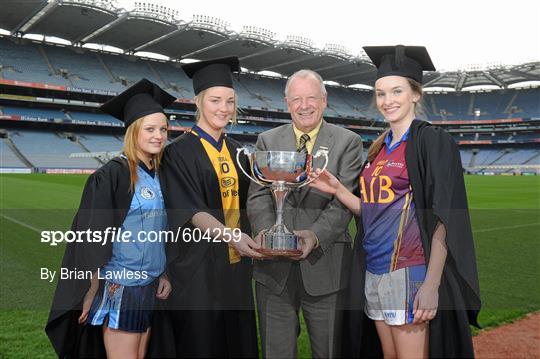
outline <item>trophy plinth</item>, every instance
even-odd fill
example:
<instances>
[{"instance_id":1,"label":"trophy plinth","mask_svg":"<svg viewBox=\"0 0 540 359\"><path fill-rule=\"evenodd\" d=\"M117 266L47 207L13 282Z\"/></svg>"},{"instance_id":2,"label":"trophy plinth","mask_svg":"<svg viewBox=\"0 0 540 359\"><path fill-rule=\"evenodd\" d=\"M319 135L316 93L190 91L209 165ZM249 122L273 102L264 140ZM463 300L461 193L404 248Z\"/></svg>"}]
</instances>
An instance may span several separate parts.
<instances>
[{"instance_id":1,"label":"trophy plinth","mask_svg":"<svg viewBox=\"0 0 540 359\"><path fill-rule=\"evenodd\" d=\"M262 235L262 248L256 251L269 256L295 257L301 255L302 251L298 249L298 237L283 224L283 206L286 198L291 189L303 187L312 181L309 175L312 169L313 159L323 156L325 160L323 171L326 167L328 160L328 150L319 150L315 156L301 152L283 151L249 151L246 147L237 149L237 162L242 172L254 182L262 186L270 187L274 199L276 215L276 223ZM249 157L251 175L246 172L239 161L239 157L242 152Z\"/></svg>"}]
</instances>

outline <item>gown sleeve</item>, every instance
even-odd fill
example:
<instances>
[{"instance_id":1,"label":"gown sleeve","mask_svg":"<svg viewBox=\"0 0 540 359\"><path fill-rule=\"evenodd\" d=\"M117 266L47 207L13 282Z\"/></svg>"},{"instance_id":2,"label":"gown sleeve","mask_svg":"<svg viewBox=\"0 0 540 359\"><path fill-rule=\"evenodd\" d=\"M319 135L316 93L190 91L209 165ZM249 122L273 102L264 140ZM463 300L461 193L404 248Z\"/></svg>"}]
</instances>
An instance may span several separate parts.
<instances>
[{"instance_id":1,"label":"gown sleeve","mask_svg":"<svg viewBox=\"0 0 540 359\"><path fill-rule=\"evenodd\" d=\"M429 190L425 191L432 197L427 201L432 203L432 214L445 225L446 233L446 243L450 262L459 275L463 287L462 291L468 311L478 312L480 308L480 298L475 251L462 166L458 146L447 132L435 126L430 126L424 135L423 147L422 151L426 159L427 180L425 185ZM428 224L434 228L428 228L428 233L434 233L436 221Z\"/></svg>"},{"instance_id":2,"label":"gown sleeve","mask_svg":"<svg viewBox=\"0 0 540 359\"><path fill-rule=\"evenodd\" d=\"M197 163L198 154L181 141L170 145L165 149L160 172L160 177L165 203L167 209L169 225L170 229L174 230L185 225L197 213L205 211L211 212L204 199L207 194L204 187L204 180L199 173L198 168L201 163Z\"/></svg>"},{"instance_id":3,"label":"gown sleeve","mask_svg":"<svg viewBox=\"0 0 540 359\"><path fill-rule=\"evenodd\" d=\"M90 285L89 279L70 279L58 279L53 302L45 330L56 352L60 357L71 356L100 356L103 352L102 336L98 327L86 325L79 325L77 321L82 307L82 301ZM127 192L128 186L120 186L118 181L121 176L125 176L118 164L111 163L106 165L89 177L85 185L78 210L71 227L72 231L103 231L108 227L117 227L121 224L119 218L125 213L126 209L120 209L115 198L120 194L116 191L126 191L120 196L125 197L122 201L122 208L131 198ZM112 252L112 246L109 240L105 245L101 243L84 241L79 243L75 242L67 243L61 267L66 270L86 270L94 272L108 262Z\"/></svg>"}]
</instances>

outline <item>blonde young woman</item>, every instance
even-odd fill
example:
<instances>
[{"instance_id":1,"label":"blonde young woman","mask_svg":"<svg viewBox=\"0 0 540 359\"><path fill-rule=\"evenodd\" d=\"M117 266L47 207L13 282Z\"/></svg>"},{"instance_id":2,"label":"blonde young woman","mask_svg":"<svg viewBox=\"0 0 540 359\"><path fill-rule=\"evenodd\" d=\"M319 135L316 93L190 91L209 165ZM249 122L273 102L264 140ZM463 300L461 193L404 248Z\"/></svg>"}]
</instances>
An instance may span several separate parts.
<instances>
[{"instance_id":1,"label":"blonde young woman","mask_svg":"<svg viewBox=\"0 0 540 359\"><path fill-rule=\"evenodd\" d=\"M371 146L359 179L359 198L350 192L329 172L322 172L312 186L320 190L334 195L355 214L362 217L355 245L355 257L349 291L349 309L363 307L366 316L374 322L385 358L474 357L469 323L475 325L480 304L475 255L459 151L453 139L443 130L416 118L422 95L422 70L435 70L425 47L387 46L364 48L378 69L374 90L377 108L390 126ZM343 355L354 357L365 355L374 345L362 339L369 337L364 315L353 310L347 317L348 327L343 331L348 334Z\"/></svg>"},{"instance_id":2,"label":"blonde young woman","mask_svg":"<svg viewBox=\"0 0 540 359\"><path fill-rule=\"evenodd\" d=\"M258 357L257 341L251 282L251 258L262 256L255 251L259 246L245 233L250 230L244 211L249 181L237 167L235 156L240 144L224 134L225 125L235 121L236 115L236 96L233 88L232 71L239 71L238 58L224 58L184 65L183 69L193 82L197 112L197 123L191 130L178 138L166 148L163 159L162 183L170 230L182 233L182 239L168 246L168 262L167 273L175 290L167 302L167 313L174 336L156 345L151 344L150 356L203 357Z\"/></svg>"},{"instance_id":3,"label":"blonde young woman","mask_svg":"<svg viewBox=\"0 0 540 359\"><path fill-rule=\"evenodd\" d=\"M167 119L162 109L176 100L150 81L143 79L101 107L103 111L123 121L126 128L123 153L106 164L89 177L84 189L80 206L72 226L73 231L91 231L102 235L102 242L68 243L61 267L79 273L90 273L73 279L60 279L57 288L46 330L59 357L144 358L150 331L151 318L155 298L166 299L171 291L171 286L165 274L165 249L163 241L148 241L152 233L166 230L166 218L161 190L159 169L161 157L167 138ZM130 233L119 241L113 241L112 231Z\"/></svg>"}]
</instances>

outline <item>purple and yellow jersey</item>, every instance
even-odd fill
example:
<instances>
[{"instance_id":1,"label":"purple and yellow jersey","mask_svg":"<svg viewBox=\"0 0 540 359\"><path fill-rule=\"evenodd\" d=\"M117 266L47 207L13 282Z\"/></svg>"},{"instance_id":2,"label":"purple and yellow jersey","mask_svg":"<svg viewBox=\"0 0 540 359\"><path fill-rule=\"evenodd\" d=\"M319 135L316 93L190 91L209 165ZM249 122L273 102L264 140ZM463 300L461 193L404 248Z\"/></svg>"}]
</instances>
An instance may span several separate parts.
<instances>
[{"instance_id":1,"label":"purple and yellow jersey","mask_svg":"<svg viewBox=\"0 0 540 359\"><path fill-rule=\"evenodd\" d=\"M363 244L367 259L367 271L376 274L381 274L416 265L425 264L424 254L413 201L413 194L408 175L405 156L407 132L399 142L390 147L391 139L391 133L387 137L384 145L374 161L365 167L360 177L361 201L362 220L365 234Z\"/></svg>"}]
</instances>

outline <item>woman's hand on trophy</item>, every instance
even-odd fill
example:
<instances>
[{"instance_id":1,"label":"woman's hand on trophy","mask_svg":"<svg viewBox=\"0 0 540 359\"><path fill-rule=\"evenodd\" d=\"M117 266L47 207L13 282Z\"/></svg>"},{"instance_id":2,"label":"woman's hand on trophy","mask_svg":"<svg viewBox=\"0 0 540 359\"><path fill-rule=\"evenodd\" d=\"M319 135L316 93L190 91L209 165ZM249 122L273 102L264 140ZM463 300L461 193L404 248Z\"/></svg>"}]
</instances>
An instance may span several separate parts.
<instances>
[{"instance_id":1,"label":"woman's hand on trophy","mask_svg":"<svg viewBox=\"0 0 540 359\"><path fill-rule=\"evenodd\" d=\"M261 245L252 239L251 237L244 233L242 233L239 240L230 242L239 253L241 256L245 256L257 259L263 258L266 256L254 250L261 248Z\"/></svg>"},{"instance_id":2,"label":"woman's hand on trophy","mask_svg":"<svg viewBox=\"0 0 540 359\"><path fill-rule=\"evenodd\" d=\"M300 260L305 259L318 244L318 239L314 232L307 230L299 230L293 232L299 237L298 242L298 249L302 251L302 255L295 257L291 257L291 259Z\"/></svg>"},{"instance_id":3,"label":"woman's hand on trophy","mask_svg":"<svg viewBox=\"0 0 540 359\"><path fill-rule=\"evenodd\" d=\"M310 177L314 179L309 185L309 186L318 190L322 192L328 193L334 195L336 194L341 184L338 179L327 170L322 171L319 169L317 169L313 172L311 172Z\"/></svg>"},{"instance_id":4,"label":"woman's hand on trophy","mask_svg":"<svg viewBox=\"0 0 540 359\"><path fill-rule=\"evenodd\" d=\"M263 236L269 230L265 229L259 232L253 240L261 247L259 247L262 251L258 253L262 255L261 256L256 258L256 259L261 260L274 260L278 258L274 256L268 255L268 251L264 251L265 248Z\"/></svg>"}]
</instances>

